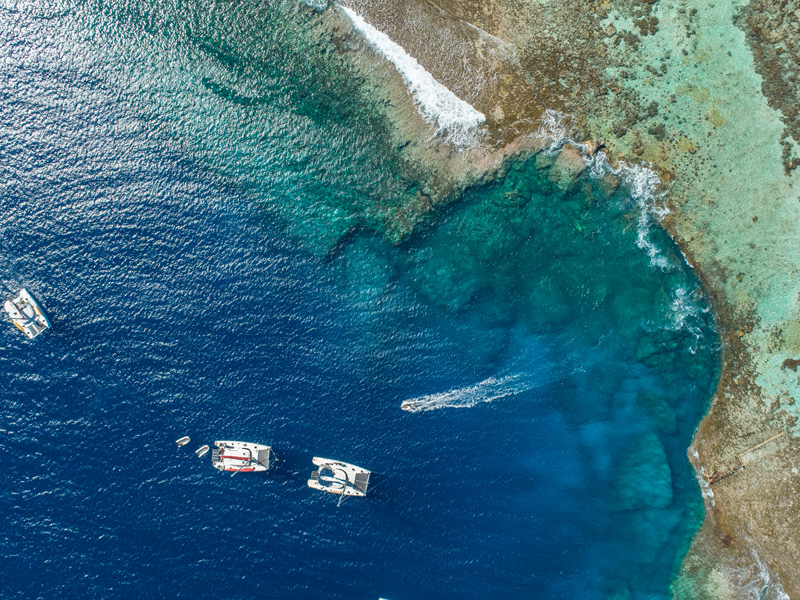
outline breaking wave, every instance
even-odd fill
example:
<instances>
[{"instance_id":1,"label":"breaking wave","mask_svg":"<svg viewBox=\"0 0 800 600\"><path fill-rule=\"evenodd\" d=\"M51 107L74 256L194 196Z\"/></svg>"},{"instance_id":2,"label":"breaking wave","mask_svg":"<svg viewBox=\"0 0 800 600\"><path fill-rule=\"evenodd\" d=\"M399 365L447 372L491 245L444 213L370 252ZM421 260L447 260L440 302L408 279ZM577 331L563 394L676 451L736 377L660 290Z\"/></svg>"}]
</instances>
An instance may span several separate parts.
<instances>
[{"instance_id":1,"label":"breaking wave","mask_svg":"<svg viewBox=\"0 0 800 600\"><path fill-rule=\"evenodd\" d=\"M362 17L347 7L338 6L348 17L356 28L379 54L394 65L407 85L423 118L437 127L437 134L443 134L456 146L465 146L474 140L478 127L485 122L485 115L457 96L446 87L440 83L398 44L393 41L385 34L366 22Z\"/></svg>"},{"instance_id":2,"label":"breaking wave","mask_svg":"<svg viewBox=\"0 0 800 600\"><path fill-rule=\"evenodd\" d=\"M730 590L735 592L735 597L750 600L790 600L784 589L780 580L760 558L755 550L751 550L752 561L747 561L746 565L724 569L723 573ZM705 505L707 510L714 507L715 503L713 491L705 476L705 469L701 466L697 474L697 478ZM693 446L691 452L695 461L700 460L697 451Z\"/></svg>"},{"instance_id":3,"label":"breaking wave","mask_svg":"<svg viewBox=\"0 0 800 600\"><path fill-rule=\"evenodd\" d=\"M421 396L406 400L401 404L401 408L409 412L422 412L446 408L469 408L481 403L485 403L515 395L532 389L534 383L528 378L524 378L520 375L511 375L497 378L490 377L474 385L453 389L445 392Z\"/></svg>"},{"instance_id":4,"label":"breaking wave","mask_svg":"<svg viewBox=\"0 0 800 600\"><path fill-rule=\"evenodd\" d=\"M696 475L696 479L699 485L706 510L715 506L715 501L713 491L709 482L706 477L706 470L701 464L699 470ZM692 447L692 455L696 463L699 464L699 455L695 447Z\"/></svg>"},{"instance_id":5,"label":"breaking wave","mask_svg":"<svg viewBox=\"0 0 800 600\"><path fill-rule=\"evenodd\" d=\"M667 191L661 189L661 182L656 172L647 166L619 161L615 167L610 162L603 151L592 152L588 144L574 141L569 135L567 120L568 116L557 111L548 109L540 120L540 126L534 134L543 140L550 140L550 145L544 152L557 153L566 143L579 149L592 177L598 179L610 175L619 177L624 186L628 189L631 197L640 209L637 225L637 245L649 255L651 265L663 270L669 270L675 266L667 256L650 238L650 233L653 223L658 221L671 212L664 202Z\"/></svg>"},{"instance_id":6,"label":"breaking wave","mask_svg":"<svg viewBox=\"0 0 800 600\"><path fill-rule=\"evenodd\" d=\"M703 337L704 329L704 315L710 312L710 306L704 302L701 288L697 286L693 288L683 287L675 289L670 306L670 316L672 329L676 331L686 331L695 337L698 341ZM697 350L693 347L692 352Z\"/></svg>"}]
</instances>

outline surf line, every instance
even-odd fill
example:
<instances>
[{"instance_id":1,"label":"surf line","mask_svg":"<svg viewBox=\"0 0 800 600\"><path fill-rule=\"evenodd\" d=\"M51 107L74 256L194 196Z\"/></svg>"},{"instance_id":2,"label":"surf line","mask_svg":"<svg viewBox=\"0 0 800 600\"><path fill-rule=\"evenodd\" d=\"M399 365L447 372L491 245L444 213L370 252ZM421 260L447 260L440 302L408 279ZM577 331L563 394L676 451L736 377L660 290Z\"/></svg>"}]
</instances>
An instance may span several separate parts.
<instances>
[{"instance_id":1,"label":"surf line","mask_svg":"<svg viewBox=\"0 0 800 600\"><path fill-rule=\"evenodd\" d=\"M354 11L341 5L336 6L349 18L356 30L360 32L371 47L382 57L392 63L403 79L411 94L420 113L427 122L437 127L437 134L446 134L451 142L457 146L465 146L471 142L479 126L486 121L485 115L460 98L438 81L398 44L393 41L385 34L368 23Z\"/></svg>"},{"instance_id":2,"label":"surf line","mask_svg":"<svg viewBox=\"0 0 800 600\"><path fill-rule=\"evenodd\" d=\"M567 122L568 116L558 111L547 109L540 120L540 126L534 135L543 140L551 139L551 145L544 151L552 154L560 151L563 146L568 144L580 150L584 162L587 166L592 177L598 179L610 174L619 177L640 210L637 226L637 246L647 252L651 265L664 271L668 271L674 266L669 259L650 238L650 232L654 220L659 221L671 212L664 201L668 191L661 189L661 180L653 169L641 165L618 161L617 166L612 165L603 151L591 151L587 144L575 141L569 135Z\"/></svg>"}]
</instances>

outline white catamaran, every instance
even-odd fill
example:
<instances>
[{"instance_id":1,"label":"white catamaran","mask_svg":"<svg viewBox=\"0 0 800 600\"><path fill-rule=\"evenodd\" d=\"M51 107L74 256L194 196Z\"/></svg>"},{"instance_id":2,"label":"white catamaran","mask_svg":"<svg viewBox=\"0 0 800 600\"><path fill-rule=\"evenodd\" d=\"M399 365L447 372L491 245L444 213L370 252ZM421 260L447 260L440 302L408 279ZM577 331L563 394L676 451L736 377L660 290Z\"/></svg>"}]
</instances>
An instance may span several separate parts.
<instances>
[{"instance_id":1,"label":"white catamaran","mask_svg":"<svg viewBox=\"0 0 800 600\"><path fill-rule=\"evenodd\" d=\"M339 461L317 457L313 457L312 461L318 468L311 475L307 485L311 488L339 495L339 505L346 496L365 497L368 488L371 472L355 465Z\"/></svg>"},{"instance_id":2,"label":"white catamaran","mask_svg":"<svg viewBox=\"0 0 800 600\"><path fill-rule=\"evenodd\" d=\"M219 470L233 472L233 474L240 472L257 472L268 471L273 460L270 446L254 443L235 441L216 441L212 453L212 466Z\"/></svg>"},{"instance_id":3,"label":"white catamaran","mask_svg":"<svg viewBox=\"0 0 800 600\"><path fill-rule=\"evenodd\" d=\"M34 298L23 287L16 297L6 301L4 304L4 309L11 318L15 326L29 338L33 340L39 333L52 326L41 308Z\"/></svg>"}]
</instances>

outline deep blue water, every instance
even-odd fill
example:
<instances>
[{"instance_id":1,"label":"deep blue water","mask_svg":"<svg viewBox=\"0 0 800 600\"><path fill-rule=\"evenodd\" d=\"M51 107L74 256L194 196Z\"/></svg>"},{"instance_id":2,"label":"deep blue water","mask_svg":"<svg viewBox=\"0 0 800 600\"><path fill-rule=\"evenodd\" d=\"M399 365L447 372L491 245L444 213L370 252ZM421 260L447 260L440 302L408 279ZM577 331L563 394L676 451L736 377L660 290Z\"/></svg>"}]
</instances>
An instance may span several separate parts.
<instances>
[{"instance_id":1,"label":"deep blue water","mask_svg":"<svg viewBox=\"0 0 800 600\"><path fill-rule=\"evenodd\" d=\"M304 22L269 21L269 3L184 6L172 16L141 3L126 16L95 4L21 4L0 9L0 248L3 296L24 285L40 299L54 327L31 343L9 325L0 328L0 447L3 481L0 493L0 595L5 598L553 598L663 598L703 507L684 452L709 399L717 367L716 338L698 285L663 235L652 235L675 266L663 272L636 245L636 213L622 190L606 198L596 189L556 200L533 163L518 164L503 181L471 191L408 241L393 247L370 228L369 197L402 198L408 185L375 149L379 141L358 107L297 93L308 85L282 33ZM370 497L341 505L305 486L314 454L355 462L377 472ZM267 475L218 473L191 451L218 438L272 443L281 462ZM276 56L271 63L250 44L233 59L221 49L256 33ZM399 409L402 400L431 396L442 408L412 415ZM260 100L248 103L219 92L219 80ZM342 233L359 220L364 225L326 254ZM178 450L173 441L190 434L193 443ZM499 201L523 196L526 204Z\"/></svg>"}]
</instances>

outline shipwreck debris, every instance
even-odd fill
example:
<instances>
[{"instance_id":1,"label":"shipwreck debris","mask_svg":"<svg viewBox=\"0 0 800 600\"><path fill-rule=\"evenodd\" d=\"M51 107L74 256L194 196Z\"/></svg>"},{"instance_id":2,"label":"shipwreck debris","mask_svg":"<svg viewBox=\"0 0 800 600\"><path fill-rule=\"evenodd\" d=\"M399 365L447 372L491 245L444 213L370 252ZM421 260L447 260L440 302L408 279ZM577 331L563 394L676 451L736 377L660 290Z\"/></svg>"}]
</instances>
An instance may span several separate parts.
<instances>
[{"instance_id":1,"label":"shipwreck debris","mask_svg":"<svg viewBox=\"0 0 800 600\"><path fill-rule=\"evenodd\" d=\"M734 474L745 467L742 457L764 446L770 442L783 436L785 432L781 432L770 437L758 444L752 447L747 449L736 456L736 463L724 469L720 470L719 469L710 474L703 474L707 481L711 485Z\"/></svg>"}]
</instances>

